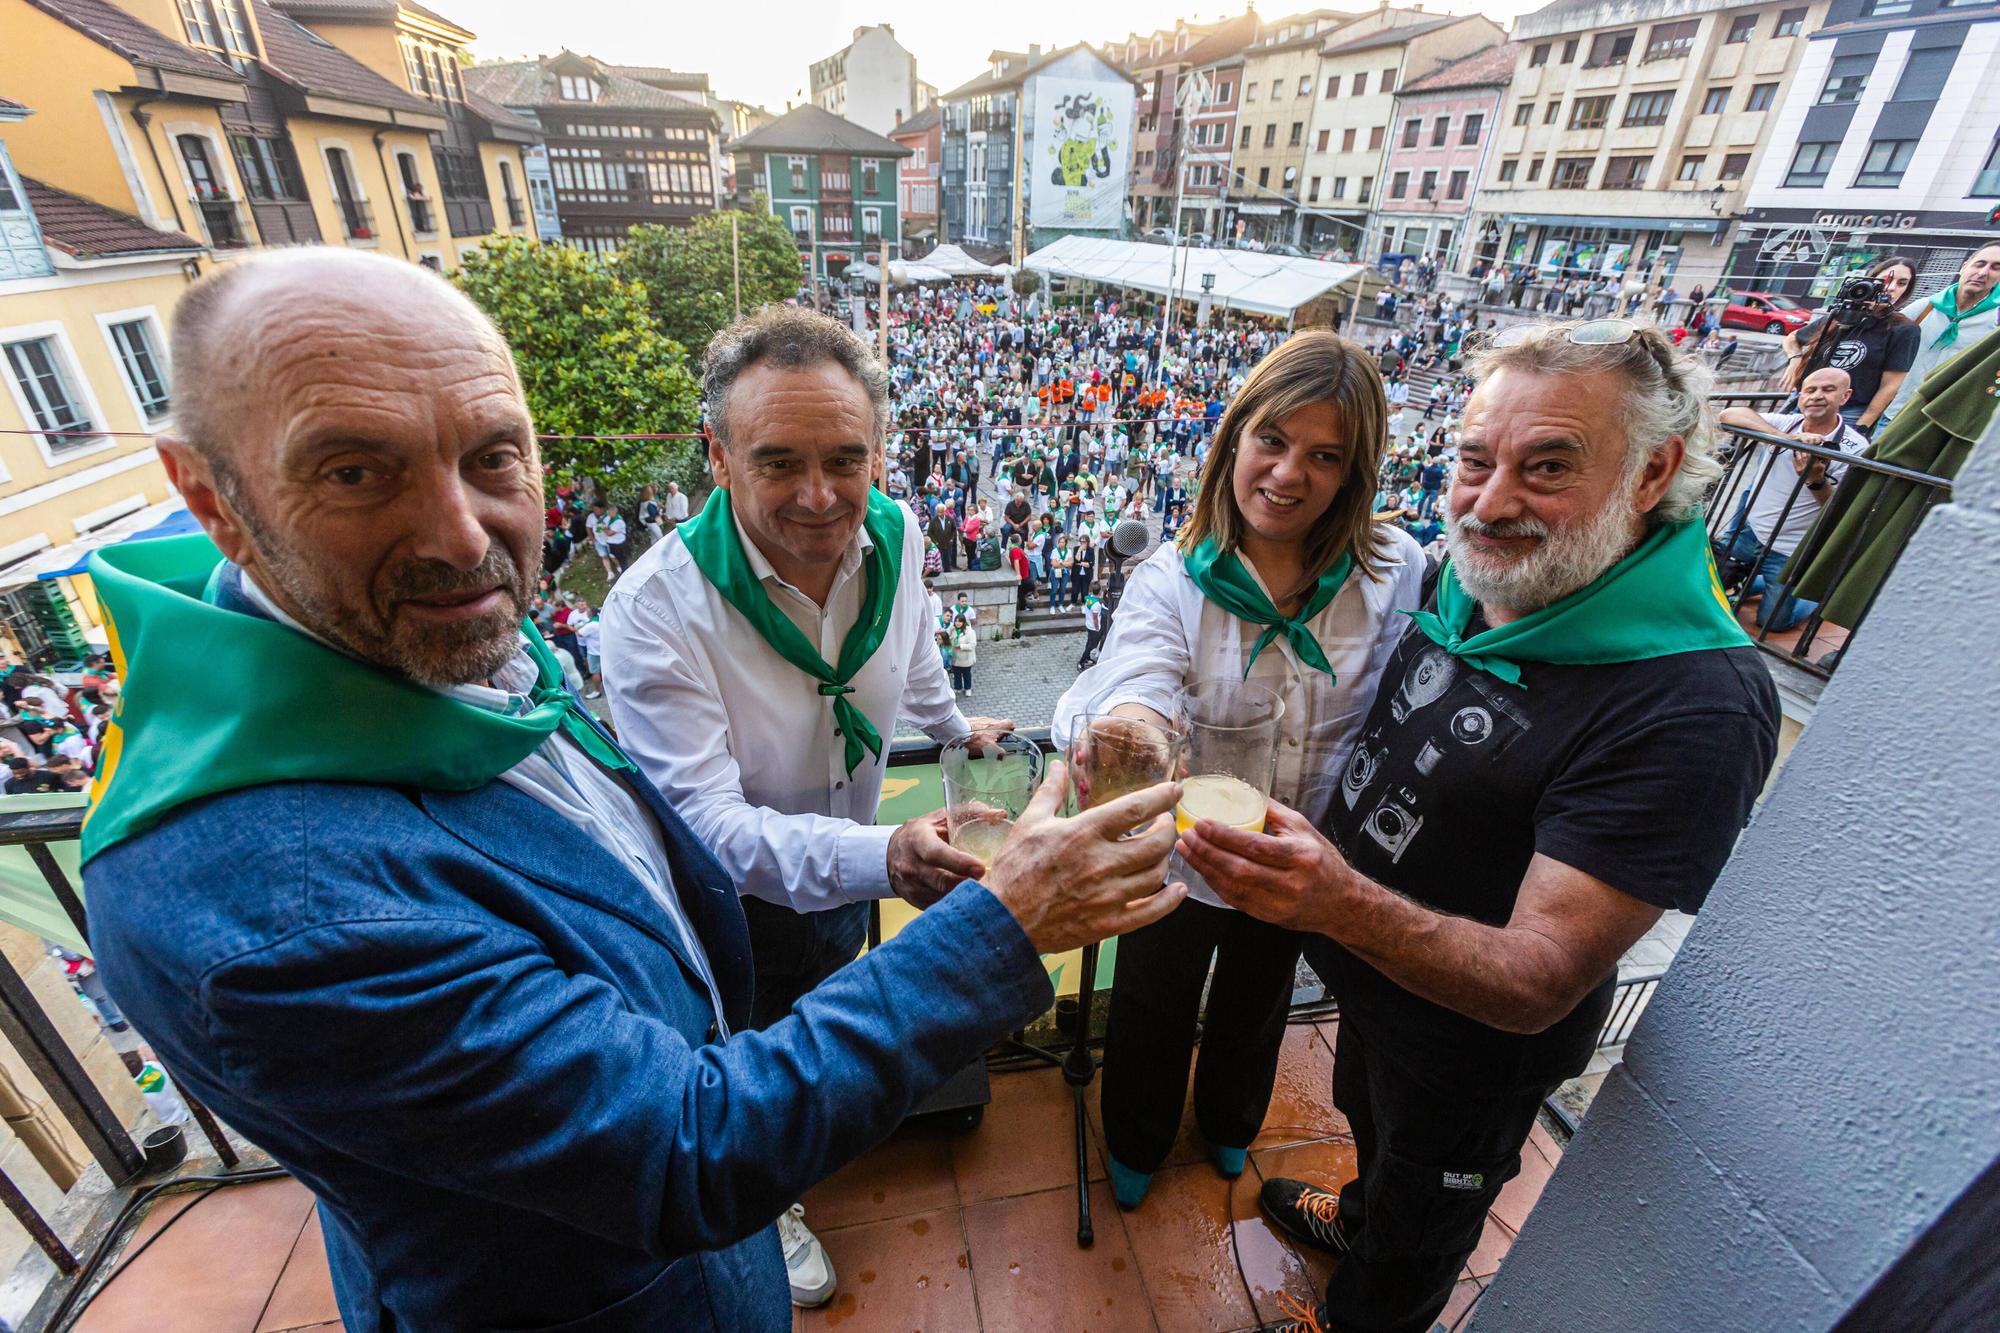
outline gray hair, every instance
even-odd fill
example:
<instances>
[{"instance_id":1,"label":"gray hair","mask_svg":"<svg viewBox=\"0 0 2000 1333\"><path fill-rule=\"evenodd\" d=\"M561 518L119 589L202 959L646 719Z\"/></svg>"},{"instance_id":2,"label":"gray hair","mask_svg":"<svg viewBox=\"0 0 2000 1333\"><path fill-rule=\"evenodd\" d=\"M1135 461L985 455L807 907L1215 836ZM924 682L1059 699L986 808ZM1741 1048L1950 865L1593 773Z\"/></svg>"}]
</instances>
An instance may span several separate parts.
<instances>
[{"instance_id":1,"label":"gray hair","mask_svg":"<svg viewBox=\"0 0 2000 1333\"><path fill-rule=\"evenodd\" d=\"M804 369L830 362L840 365L859 383L869 397L874 446L882 445L889 413L889 378L867 343L843 323L803 307L775 303L740 318L716 334L710 342L703 360L702 393L712 435L727 449L729 442L727 399L739 376L756 363L787 369Z\"/></svg>"},{"instance_id":2,"label":"gray hair","mask_svg":"<svg viewBox=\"0 0 2000 1333\"><path fill-rule=\"evenodd\" d=\"M1632 478L1671 436L1682 436L1685 448L1682 464L1648 518L1649 523L1674 523L1696 518L1703 501L1725 470L1715 456L1716 434L1706 400L1714 382L1708 369L1696 360L1681 354L1668 337L1653 327L1635 326L1634 337L1620 344L1582 344L1570 342L1567 335L1580 321L1543 325L1517 343L1485 348L1473 357L1471 372L1480 381L1501 370L1548 375L1581 375L1609 372L1620 374L1631 388L1624 400L1623 423L1629 450L1625 475Z\"/></svg>"}]
</instances>

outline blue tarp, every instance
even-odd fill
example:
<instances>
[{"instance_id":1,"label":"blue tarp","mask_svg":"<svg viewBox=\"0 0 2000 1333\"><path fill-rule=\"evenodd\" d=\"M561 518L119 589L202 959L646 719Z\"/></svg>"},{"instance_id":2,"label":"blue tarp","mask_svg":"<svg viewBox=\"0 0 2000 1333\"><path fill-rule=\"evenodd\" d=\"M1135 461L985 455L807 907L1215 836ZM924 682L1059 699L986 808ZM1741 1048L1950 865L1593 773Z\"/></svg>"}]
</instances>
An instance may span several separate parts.
<instances>
[{"instance_id":1,"label":"blue tarp","mask_svg":"<svg viewBox=\"0 0 2000 1333\"><path fill-rule=\"evenodd\" d=\"M199 524L186 509L176 511L157 524L121 540L128 541L148 540L188 534L199 530ZM36 576L40 581L70 576L86 572L88 557L87 553L69 566L56 570L42 572Z\"/></svg>"}]
</instances>

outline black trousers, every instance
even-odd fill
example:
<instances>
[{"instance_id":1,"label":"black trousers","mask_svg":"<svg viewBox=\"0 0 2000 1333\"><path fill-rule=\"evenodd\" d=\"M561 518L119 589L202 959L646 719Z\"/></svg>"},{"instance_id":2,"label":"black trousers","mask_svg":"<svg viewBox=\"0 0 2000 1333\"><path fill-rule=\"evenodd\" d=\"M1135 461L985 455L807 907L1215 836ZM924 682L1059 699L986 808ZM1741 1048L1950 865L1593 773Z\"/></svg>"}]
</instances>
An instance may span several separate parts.
<instances>
[{"instance_id":1,"label":"black trousers","mask_svg":"<svg viewBox=\"0 0 2000 1333\"><path fill-rule=\"evenodd\" d=\"M821 911L803 913L746 895L741 899L751 944L754 972L751 1027L763 1030L784 1018L799 999L858 955L866 938L869 904L860 901Z\"/></svg>"},{"instance_id":2,"label":"black trousers","mask_svg":"<svg viewBox=\"0 0 2000 1333\"><path fill-rule=\"evenodd\" d=\"M1100 650L1106 636L1108 626L1101 624L1099 628L1087 631L1086 642L1080 655L1079 668L1087 666L1089 662Z\"/></svg>"},{"instance_id":3,"label":"black trousers","mask_svg":"<svg viewBox=\"0 0 2000 1333\"><path fill-rule=\"evenodd\" d=\"M1188 899L1164 919L1120 937L1108 1017L1101 1106L1108 1149L1121 1165L1148 1174L1166 1160L1179 1128L1202 993L1212 956L1215 964L1194 1079L1194 1109L1200 1130L1211 1145L1246 1148L1259 1132L1270 1101L1303 937L1238 912Z\"/></svg>"},{"instance_id":4,"label":"black trousers","mask_svg":"<svg viewBox=\"0 0 2000 1333\"><path fill-rule=\"evenodd\" d=\"M1479 1242L1487 1212L1505 1183L1519 1173L1520 1154L1541 1103L1554 1085L1491 1092L1445 1091L1410 1074L1364 1040L1359 1024L1344 1016L1337 1029L1333 1100L1352 1126L1360 1175L1340 1190L1339 1215L1353 1247L1334 1269L1325 1298L1329 1326L1343 1333L1427 1333L1448 1301L1462 1267Z\"/></svg>"}]
</instances>

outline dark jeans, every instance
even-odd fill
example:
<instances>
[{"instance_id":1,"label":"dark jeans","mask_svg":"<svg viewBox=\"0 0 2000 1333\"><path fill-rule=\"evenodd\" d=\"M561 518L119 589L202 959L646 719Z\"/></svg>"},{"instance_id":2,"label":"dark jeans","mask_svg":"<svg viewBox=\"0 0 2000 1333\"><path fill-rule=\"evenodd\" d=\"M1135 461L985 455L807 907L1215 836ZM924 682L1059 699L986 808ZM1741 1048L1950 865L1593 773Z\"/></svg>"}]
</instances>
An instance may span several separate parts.
<instances>
[{"instance_id":1,"label":"dark jeans","mask_svg":"<svg viewBox=\"0 0 2000 1333\"><path fill-rule=\"evenodd\" d=\"M745 895L741 900L747 922L755 974L751 1027L763 1030L787 1016L799 998L858 956L866 937L869 904L861 901L822 911L802 913Z\"/></svg>"},{"instance_id":2,"label":"dark jeans","mask_svg":"<svg viewBox=\"0 0 2000 1333\"><path fill-rule=\"evenodd\" d=\"M1088 630L1085 644L1081 653L1078 665L1080 669L1088 666L1100 651L1108 630L1108 625L1101 625L1099 629Z\"/></svg>"},{"instance_id":3,"label":"dark jeans","mask_svg":"<svg viewBox=\"0 0 2000 1333\"><path fill-rule=\"evenodd\" d=\"M950 669L951 680L954 689L968 691L972 688L972 668L968 666L962 667L954 665Z\"/></svg>"},{"instance_id":4,"label":"dark jeans","mask_svg":"<svg viewBox=\"0 0 2000 1333\"><path fill-rule=\"evenodd\" d=\"M1194 1078L1194 1110L1201 1133L1212 1146L1246 1148L1256 1136L1269 1106L1303 937L1237 912L1189 899L1162 920L1120 937L1106 1033L1102 1102L1106 1146L1120 1164L1138 1172L1153 1173L1166 1159L1178 1132L1203 989L1212 956L1215 964Z\"/></svg>"},{"instance_id":5,"label":"dark jeans","mask_svg":"<svg viewBox=\"0 0 2000 1333\"><path fill-rule=\"evenodd\" d=\"M1339 1214L1352 1247L1335 1268L1326 1293L1327 1326L1345 1333L1427 1333L1448 1301L1459 1272L1479 1242L1487 1212L1505 1183L1519 1172L1520 1154L1541 1103L1554 1085L1468 1094L1464 1088L1444 1090L1419 1080L1364 1042L1358 1023L1345 1015L1337 1028L1333 1100L1350 1122L1360 1175L1340 1190Z\"/></svg>"}]
</instances>

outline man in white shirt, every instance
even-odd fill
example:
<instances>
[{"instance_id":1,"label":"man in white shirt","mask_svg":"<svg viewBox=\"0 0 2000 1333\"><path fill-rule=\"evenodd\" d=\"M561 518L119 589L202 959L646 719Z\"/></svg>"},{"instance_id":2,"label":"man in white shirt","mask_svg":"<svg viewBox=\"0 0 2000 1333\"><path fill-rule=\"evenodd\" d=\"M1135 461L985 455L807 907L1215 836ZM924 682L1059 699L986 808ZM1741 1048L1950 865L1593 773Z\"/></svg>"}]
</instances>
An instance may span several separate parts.
<instances>
[{"instance_id":1,"label":"man in white shirt","mask_svg":"<svg viewBox=\"0 0 2000 1333\"><path fill-rule=\"evenodd\" d=\"M1761 593L1765 602L1758 610L1758 624L1780 633L1804 621L1817 606L1781 588L1780 574L1838 484L1845 467L1804 453L1758 442L1737 468L1732 482L1716 500L1717 511L1730 517L1715 550L1726 580L1734 573L1749 579L1745 596ZM1870 441L1840 416L1839 410L1851 397L1851 379L1845 370L1829 367L1808 374L1798 393L1800 413L1765 416L1747 408L1728 408L1719 413L1720 424L1787 436L1806 444L1837 448L1847 454L1861 454Z\"/></svg>"},{"instance_id":2,"label":"man in white shirt","mask_svg":"<svg viewBox=\"0 0 2000 1333\"><path fill-rule=\"evenodd\" d=\"M689 504L687 496L682 492L677 483L669 482L666 488L666 494L663 502L664 516L669 528L687 520L689 516Z\"/></svg>"},{"instance_id":3,"label":"man in white shirt","mask_svg":"<svg viewBox=\"0 0 2000 1333\"><path fill-rule=\"evenodd\" d=\"M605 501L601 498L592 502L585 524L593 540L595 552L603 564L607 578L616 579L623 569L620 551L626 540L626 524L622 515L608 508Z\"/></svg>"},{"instance_id":4,"label":"man in white shirt","mask_svg":"<svg viewBox=\"0 0 2000 1333\"><path fill-rule=\"evenodd\" d=\"M961 715L935 644L933 616L922 583L923 530L906 507L871 491L886 428L887 379L864 342L836 322L799 307L772 306L716 335L707 352L703 389L711 430L710 461L718 486L700 515L640 558L612 592L605 611L603 646L612 712L622 744L737 881L748 923L756 974L752 1025L765 1027L788 1014L797 999L857 956L865 935L869 900L897 896L926 907L982 865L946 842L941 814L892 827L875 825L889 742L901 715L940 741L998 724ZM790 1215L779 1220L798 1303L821 1304L835 1286L822 1246Z\"/></svg>"},{"instance_id":5,"label":"man in white shirt","mask_svg":"<svg viewBox=\"0 0 2000 1333\"><path fill-rule=\"evenodd\" d=\"M1916 357L1897 392L1880 417L1884 426L1905 408L1930 372L1967 348L1976 345L2000 323L2000 242L1991 242L1974 251L1962 264L1957 281L1942 292L1911 301L1900 313L1917 322L1922 335Z\"/></svg>"}]
</instances>

